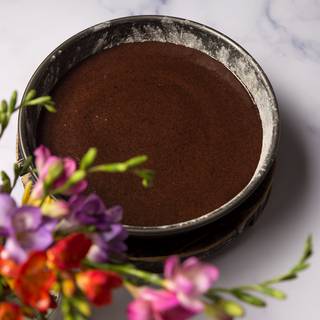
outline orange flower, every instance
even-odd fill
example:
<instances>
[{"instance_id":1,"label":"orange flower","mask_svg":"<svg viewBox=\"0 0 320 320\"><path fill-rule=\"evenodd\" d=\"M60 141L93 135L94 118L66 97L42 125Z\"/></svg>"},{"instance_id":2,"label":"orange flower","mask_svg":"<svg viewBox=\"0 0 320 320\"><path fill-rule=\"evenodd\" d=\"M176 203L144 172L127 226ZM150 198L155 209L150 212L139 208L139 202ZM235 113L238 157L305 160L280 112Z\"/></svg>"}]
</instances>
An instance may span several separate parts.
<instances>
[{"instance_id":1,"label":"orange flower","mask_svg":"<svg viewBox=\"0 0 320 320\"><path fill-rule=\"evenodd\" d=\"M79 233L77 233L66 237L58 242L50 249L47 252L48 259L50 264L59 269L64 270L69 270L75 268L79 268L82 261L86 256L91 246L91 240L84 235Z\"/></svg>"},{"instance_id":2,"label":"orange flower","mask_svg":"<svg viewBox=\"0 0 320 320\"><path fill-rule=\"evenodd\" d=\"M13 260L5 259L4 259L1 257L3 249L3 246L0 245L0 275L1 275L8 278L12 278L16 277L18 270L18 265Z\"/></svg>"},{"instance_id":3,"label":"orange flower","mask_svg":"<svg viewBox=\"0 0 320 320\"><path fill-rule=\"evenodd\" d=\"M22 265L20 269L17 277L14 283L14 288L17 295L24 303L30 306L35 308L41 312L47 311L50 306L52 302L51 297L49 292L53 285L56 279L54 272L48 268L47 263L47 258L45 252L36 252L31 254L27 261Z\"/></svg>"},{"instance_id":4,"label":"orange flower","mask_svg":"<svg viewBox=\"0 0 320 320\"><path fill-rule=\"evenodd\" d=\"M23 320L23 316L19 306L16 305L11 303L6 302L2 302L1 304L0 302L0 319L3 320Z\"/></svg>"},{"instance_id":5,"label":"orange flower","mask_svg":"<svg viewBox=\"0 0 320 320\"><path fill-rule=\"evenodd\" d=\"M15 278L17 275L19 268L19 267L13 260L5 259L0 259L0 275L1 275L7 278Z\"/></svg>"},{"instance_id":6,"label":"orange flower","mask_svg":"<svg viewBox=\"0 0 320 320\"><path fill-rule=\"evenodd\" d=\"M97 306L102 306L111 303L112 299L111 290L120 287L122 283L122 280L116 273L112 272L97 270L89 270L87 271L81 272L76 275L76 281L79 288L83 291L86 296L88 300Z\"/></svg>"}]
</instances>

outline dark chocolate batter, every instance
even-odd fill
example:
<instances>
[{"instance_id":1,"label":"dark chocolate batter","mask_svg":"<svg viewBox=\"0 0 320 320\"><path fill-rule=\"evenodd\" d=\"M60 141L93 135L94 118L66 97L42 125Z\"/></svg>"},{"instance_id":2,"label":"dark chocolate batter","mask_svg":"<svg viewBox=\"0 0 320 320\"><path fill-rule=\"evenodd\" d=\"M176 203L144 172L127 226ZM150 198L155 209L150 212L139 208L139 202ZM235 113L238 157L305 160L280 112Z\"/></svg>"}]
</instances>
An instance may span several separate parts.
<instances>
[{"instance_id":1,"label":"dark chocolate batter","mask_svg":"<svg viewBox=\"0 0 320 320\"><path fill-rule=\"evenodd\" d=\"M69 72L58 84L52 93L58 108L58 114L43 113L38 133L38 142L47 145L54 153L79 159L92 145L99 149L99 163L121 161L140 154L147 154L151 159L146 165L156 171L155 187L145 190L132 174L95 174L90 180L90 189L100 195L108 205L120 204L125 208L124 223L137 226L150 226L171 224L195 218L214 210L237 195L248 183L253 175L260 157L262 138L262 126L257 109L246 90L238 80L221 64L208 56L193 49L166 43L149 42L120 45L91 57Z\"/></svg>"}]
</instances>

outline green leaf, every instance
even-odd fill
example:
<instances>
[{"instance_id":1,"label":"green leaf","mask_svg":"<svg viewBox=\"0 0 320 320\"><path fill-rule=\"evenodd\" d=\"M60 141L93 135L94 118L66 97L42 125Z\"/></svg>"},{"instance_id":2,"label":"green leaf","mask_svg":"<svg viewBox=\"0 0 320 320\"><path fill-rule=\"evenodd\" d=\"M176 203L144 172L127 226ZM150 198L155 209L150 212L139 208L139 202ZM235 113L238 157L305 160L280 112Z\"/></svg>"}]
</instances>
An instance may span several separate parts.
<instances>
[{"instance_id":1,"label":"green leaf","mask_svg":"<svg viewBox=\"0 0 320 320\"><path fill-rule=\"evenodd\" d=\"M266 305L266 303L261 299L253 295L246 292L242 291L238 289L235 289L230 292L235 296L235 297L242 301L255 306L260 307L265 307Z\"/></svg>"},{"instance_id":2,"label":"green leaf","mask_svg":"<svg viewBox=\"0 0 320 320\"><path fill-rule=\"evenodd\" d=\"M224 313L231 317L243 317L245 313L244 308L239 304L233 301L229 300L221 300L219 303Z\"/></svg>"},{"instance_id":3,"label":"green leaf","mask_svg":"<svg viewBox=\"0 0 320 320\"><path fill-rule=\"evenodd\" d=\"M80 169L85 170L89 168L94 162L96 158L97 154L97 149L95 148L90 148L82 158L80 162Z\"/></svg>"}]
</instances>

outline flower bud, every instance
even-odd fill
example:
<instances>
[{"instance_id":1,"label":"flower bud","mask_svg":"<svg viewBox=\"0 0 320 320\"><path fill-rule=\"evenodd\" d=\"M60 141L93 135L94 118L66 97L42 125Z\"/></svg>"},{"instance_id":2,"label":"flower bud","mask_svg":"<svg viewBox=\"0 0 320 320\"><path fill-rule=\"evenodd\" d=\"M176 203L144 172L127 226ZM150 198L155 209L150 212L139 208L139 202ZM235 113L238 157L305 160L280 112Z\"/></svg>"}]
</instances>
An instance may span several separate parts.
<instances>
[{"instance_id":1,"label":"flower bud","mask_svg":"<svg viewBox=\"0 0 320 320\"><path fill-rule=\"evenodd\" d=\"M17 102L17 98L18 96L17 91L14 91L11 96L9 106L9 113L11 114L13 113Z\"/></svg>"},{"instance_id":2,"label":"flower bud","mask_svg":"<svg viewBox=\"0 0 320 320\"><path fill-rule=\"evenodd\" d=\"M96 158L97 153L97 149L95 148L90 148L87 152L83 157L80 163L80 169L84 170L90 167L94 162Z\"/></svg>"},{"instance_id":3,"label":"flower bud","mask_svg":"<svg viewBox=\"0 0 320 320\"><path fill-rule=\"evenodd\" d=\"M56 162L52 164L48 170L47 174L44 181L46 186L50 186L60 177L63 172L64 168L62 161L56 161Z\"/></svg>"},{"instance_id":4,"label":"flower bud","mask_svg":"<svg viewBox=\"0 0 320 320\"><path fill-rule=\"evenodd\" d=\"M63 294L67 297L72 297L76 289L75 283L73 279L69 278L68 279L64 279L62 282L62 290Z\"/></svg>"},{"instance_id":5,"label":"flower bud","mask_svg":"<svg viewBox=\"0 0 320 320\"><path fill-rule=\"evenodd\" d=\"M0 112L2 113L6 113L8 109L8 105L6 101L4 100L2 100L0 106Z\"/></svg>"}]
</instances>

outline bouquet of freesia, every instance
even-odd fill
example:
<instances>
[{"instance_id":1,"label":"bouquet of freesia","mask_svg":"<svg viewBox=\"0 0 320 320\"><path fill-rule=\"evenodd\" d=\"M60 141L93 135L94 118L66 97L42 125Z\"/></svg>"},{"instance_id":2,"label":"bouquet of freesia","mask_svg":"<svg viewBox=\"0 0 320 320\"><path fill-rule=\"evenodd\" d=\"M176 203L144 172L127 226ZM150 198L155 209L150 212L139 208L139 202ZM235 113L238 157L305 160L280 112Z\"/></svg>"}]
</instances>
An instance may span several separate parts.
<instances>
[{"instance_id":1,"label":"bouquet of freesia","mask_svg":"<svg viewBox=\"0 0 320 320\"><path fill-rule=\"evenodd\" d=\"M244 309L241 302L264 308L266 304L261 295L284 300L285 294L273 286L277 283L295 278L299 272L309 267L307 262L312 252L312 240L308 237L302 257L290 271L279 277L254 285L248 285L229 289L213 286L220 275L216 267L192 257L182 262L175 256L169 257L164 264L164 274L160 275L141 270L126 261L126 243L127 233L121 223L122 211L121 206L107 207L97 194L85 194L87 186L87 178L92 172L121 173L126 172L141 178L144 187L150 187L154 175L152 171L141 167L147 160L147 156L138 156L123 162L98 165L94 165L98 150L91 148L77 164L73 158L61 158L52 154L44 145L35 150L34 159L38 179L34 185L30 181L27 185L20 205L12 198L11 193L19 178L30 170L31 158L14 165L14 176L12 180L7 173L1 171L0 200L0 320L29 318L44 319L49 315L51 310L60 305L64 318L68 320L84 320L90 317L91 305L100 306L109 305L112 301L112 291L123 286L132 294L133 300L127 307L128 320L179 320L188 319L203 312L211 319L231 319L244 316ZM30 91L18 107L16 91L9 101L0 102L0 138L8 125L12 114L20 108L42 105L51 112L55 112L55 106L50 96L36 97L36 92Z\"/></svg>"}]
</instances>

